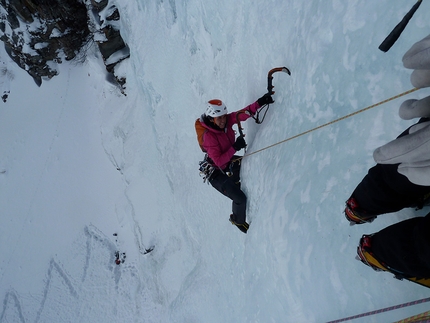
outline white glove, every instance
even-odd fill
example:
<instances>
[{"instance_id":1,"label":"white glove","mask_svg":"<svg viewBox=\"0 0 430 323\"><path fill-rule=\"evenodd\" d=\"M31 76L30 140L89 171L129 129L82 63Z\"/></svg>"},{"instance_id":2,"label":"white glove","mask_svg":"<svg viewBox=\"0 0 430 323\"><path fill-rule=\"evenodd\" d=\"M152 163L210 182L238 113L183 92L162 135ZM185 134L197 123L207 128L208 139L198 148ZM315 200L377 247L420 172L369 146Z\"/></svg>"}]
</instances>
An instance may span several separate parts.
<instances>
[{"instance_id":1,"label":"white glove","mask_svg":"<svg viewBox=\"0 0 430 323\"><path fill-rule=\"evenodd\" d=\"M411 76L411 82L413 86L417 88L421 88L430 86L430 35L420 41L414 44L405 54L402 59L404 67L414 70Z\"/></svg>"},{"instance_id":2,"label":"white glove","mask_svg":"<svg viewBox=\"0 0 430 323\"><path fill-rule=\"evenodd\" d=\"M376 162L382 164L395 164L399 163L398 172L406 176L411 182L419 185L430 186L430 121L426 121L415 125L409 129L408 134L394 140L378 148L374 151L373 156ZM420 100L407 100L400 106L399 115L404 119L410 119L416 117L425 117L430 116L430 96Z\"/></svg>"},{"instance_id":3,"label":"white glove","mask_svg":"<svg viewBox=\"0 0 430 323\"><path fill-rule=\"evenodd\" d=\"M410 99L403 102L399 109L399 116L404 120L410 120L415 118L426 117L430 117L430 96L429 96L419 100L414 99Z\"/></svg>"}]
</instances>

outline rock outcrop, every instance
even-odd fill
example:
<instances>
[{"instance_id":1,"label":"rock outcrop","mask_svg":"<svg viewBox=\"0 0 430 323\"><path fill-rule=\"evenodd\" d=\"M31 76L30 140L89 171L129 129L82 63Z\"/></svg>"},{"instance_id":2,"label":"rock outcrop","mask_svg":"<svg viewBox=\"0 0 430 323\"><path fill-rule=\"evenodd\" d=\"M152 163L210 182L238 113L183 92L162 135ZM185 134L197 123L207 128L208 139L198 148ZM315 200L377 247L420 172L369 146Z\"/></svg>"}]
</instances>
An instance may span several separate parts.
<instances>
[{"instance_id":1,"label":"rock outcrop","mask_svg":"<svg viewBox=\"0 0 430 323\"><path fill-rule=\"evenodd\" d=\"M50 79L59 73L55 67L64 60L70 60L75 59L77 55L86 55L81 49L94 40L98 45L107 69L113 80L124 90L125 84L125 77L116 74L116 66L125 59L129 57L129 49L121 37L119 29L119 21L120 17L118 9L105 0L0 0L0 39L4 42L6 51L9 55L20 67L28 72L40 87L43 79Z\"/></svg>"},{"instance_id":2,"label":"rock outcrop","mask_svg":"<svg viewBox=\"0 0 430 323\"><path fill-rule=\"evenodd\" d=\"M115 6L110 4L108 0L91 0L89 10L92 14L91 18L92 22L90 25L93 26L93 38L97 43L105 64L107 70L113 78L113 82L117 83L121 87L123 94L124 92L126 79L117 69L122 61L130 57L130 52L129 48L122 38L119 25L120 15L118 10Z\"/></svg>"}]
</instances>

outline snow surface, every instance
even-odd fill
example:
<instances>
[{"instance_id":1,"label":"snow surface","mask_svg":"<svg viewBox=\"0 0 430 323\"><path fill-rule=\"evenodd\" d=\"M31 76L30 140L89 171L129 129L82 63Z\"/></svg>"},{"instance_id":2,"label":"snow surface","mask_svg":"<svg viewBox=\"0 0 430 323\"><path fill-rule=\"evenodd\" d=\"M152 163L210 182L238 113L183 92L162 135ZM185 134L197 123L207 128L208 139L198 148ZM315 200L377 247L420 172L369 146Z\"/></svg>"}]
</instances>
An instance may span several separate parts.
<instances>
[{"instance_id":1,"label":"snow surface","mask_svg":"<svg viewBox=\"0 0 430 323\"><path fill-rule=\"evenodd\" d=\"M396 115L399 104L408 98L421 98L430 94L427 88L243 159L242 184L249 199L248 214L250 229L246 236L228 222L232 204L199 178L198 161L202 159L192 123L204 110L206 100L220 97L232 111L243 107L266 93L268 69L287 65L293 75L274 74L275 100L263 124L244 123L250 153L413 88L408 80L411 72L402 66L401 59L407 48L428 34L430 3L425 0L395 45L385 54L377 47L414 3L397 0L255 1L153 1L121 0L116 3L121 15L121 33L130 48L131 58L121 64L121 72L127 75L127 96L106 80L103 63L95 50L90 48L84 65L66 63L59 65L60 75L38 86L1 51L1 93L11 90L7 102L0 105L0 322L324 322L428 297L429 289L408 282L395 280L389 273L377 273L355 260L356 247L362 234L375 232L391 224L429 211L406 209L396 214L381 216L371 224L350 227L343 214L344 203L373 162L372 151L393 138L414 121L405 122ZM428 303L359 319L353 322L391 322L428 310ZM118 266L113 263L116 249L127 254L126 262ZM143 251L154 244L154 251L144 256Z\"/></svg>"}]
</instances>

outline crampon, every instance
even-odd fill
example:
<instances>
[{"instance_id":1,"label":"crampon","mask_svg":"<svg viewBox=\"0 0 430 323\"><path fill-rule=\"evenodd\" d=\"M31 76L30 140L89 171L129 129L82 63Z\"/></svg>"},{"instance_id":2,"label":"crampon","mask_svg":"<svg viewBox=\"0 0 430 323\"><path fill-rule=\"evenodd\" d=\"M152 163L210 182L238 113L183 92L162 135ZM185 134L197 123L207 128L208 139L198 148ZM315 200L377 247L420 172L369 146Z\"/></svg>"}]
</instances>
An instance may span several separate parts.
<instances>
[{"instance_id":1,"label":"crampon","mask_svg":"<svg viewBox=\"0 0 430 323\"><path fill-rule=\"evenodd\" d=\"M430 278L426 278L412 277L392 268L386 264L376 259L372 251L371 247L371 243L372 235L363 235L361 239L357 248L357 255L356 259L359 260L366 265L370 267L376 271L385 271L393 274L395 278L401 280L405 279L423 286L429 288L430 288Z\"/></svg>"},{"instance_id":2,"label":"crampon","mask_svg":"<svg viewBox=\"0 0 430 323\"><path fill-rule=\"evenodd\" d=\"M346 207L344 211L346 219L350 222L350 225L360 224L367 223L371 223L377 217L374 215L367 214L364 212L360 211L357 203L355 199L351 197L346 202Z\"/></svg>"}]
</instances>

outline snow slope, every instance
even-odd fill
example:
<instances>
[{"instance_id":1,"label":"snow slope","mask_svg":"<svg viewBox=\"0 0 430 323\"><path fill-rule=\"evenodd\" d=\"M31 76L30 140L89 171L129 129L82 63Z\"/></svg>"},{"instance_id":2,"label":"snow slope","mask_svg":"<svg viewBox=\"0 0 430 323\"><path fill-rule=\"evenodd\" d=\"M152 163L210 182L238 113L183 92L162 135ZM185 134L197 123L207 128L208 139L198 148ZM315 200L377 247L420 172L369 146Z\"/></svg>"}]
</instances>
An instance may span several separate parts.
<instances>
[{"instance_id":1,"label":"snow slope","mask_svg":"<svg viewBox=\"0 0 430 323\"><path fill-rule=\"evenodd\" d=\"M424 1L395 46L384 54L377 47L413 4L398 0L371 2L361 0L305 1L151 1L125 0L116 2L121 14L121 32L131 51L131 59L122 67L127 75L127 97L105 80L104 67L97 53L91 50L84 65L62 64L60 75L38 87L24 71L18 69L1 49L1 58L6 70L1 79L1 89L11 89L8 101L0 106L0 203L1 207L0 246L0 322L324 322L430 296L427 289L394 279L387 273L376 273L354 259L360 235L374 232L400 220L429 212L408 210L378 218L373 224L350 227L342 213L345 201L373 163L372 150L395 137L412 122L401 121L396 111L405 98L420 98L430 94L427 88L243 159L242 183L249 199L248 218L251 223L247 236L228 223L231 203L203 182L198 173L198 162L201 158L192 123L203 112L206 100L220 97L232 111L244 107L265 93L269 68L287 65L293 75L274 74L275 99L262 126L248 121L244 125L250 153L411 89L408 70L402 67L401 56L412 44L428 34L430 24L428 20L429 4ZM426 303L370 317L353 322L391 322L429 309ZM114 251L126 252L126 261L118 266L114 264ZM144 255L145 249L154 245L154 252Z\"/></svg>"}]
</instances>

